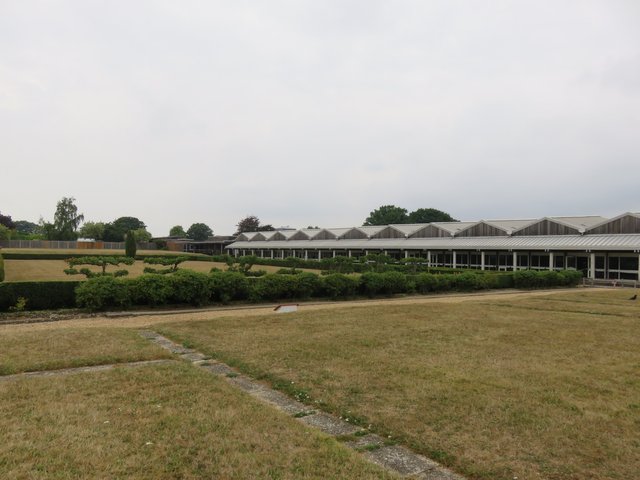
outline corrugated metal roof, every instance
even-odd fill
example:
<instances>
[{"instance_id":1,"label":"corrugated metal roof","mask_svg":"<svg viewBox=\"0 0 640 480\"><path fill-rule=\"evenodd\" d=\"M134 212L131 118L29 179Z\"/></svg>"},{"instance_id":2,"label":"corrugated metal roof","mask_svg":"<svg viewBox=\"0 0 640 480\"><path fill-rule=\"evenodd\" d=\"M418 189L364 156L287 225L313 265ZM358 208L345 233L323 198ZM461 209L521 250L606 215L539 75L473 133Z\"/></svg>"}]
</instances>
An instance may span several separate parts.
<instances>
[{"instance_id":1,"label":"corrugated metal roof","mask_svg":"<svg viewBox=\"0 0 640 480\"><path fill-rule=\"evenodd\" d=\"M476 250L567 250L584 251L588 250L603 251L611 250L628 251L640 251L640 234L623 234L619 235L569 235L547 236L519 236L473 237L415 238L387 239L329 240L319 240L311 241L307 240L275 241L235 242L227 248L250 249L306 249L310 250L325 249L356 249L367 250L386 249L390 250L401 249L446 250L461 249Z\"/></svg>"},{"instance_id":2,"label":"corrugated metal roof","mask_svg":"<svg viewBox=\"0 0 640 480\"><path fill-rule=\"evenodd\" d=\"M625 212L625 213L609 219L605 219L599 223L593 224L588 227L588 230L592 230L596 228L611 222L613 222L620 219L625 217L626 216L632 216L638 218L640 218L640 213L629 212Z\"/></svg>"},{"instance_id":3,"label":"corrugated metal roof","mask_svg":"<svg viewBox=\"0 0 640 480\"><path fill-rule=\"evenodd\" d=\"M454 234L473 225L480 223L476 221L471 222L467 221L465 222L434 222L430 224L433 225L452 234Z\"/></svg>"}]
</instances>

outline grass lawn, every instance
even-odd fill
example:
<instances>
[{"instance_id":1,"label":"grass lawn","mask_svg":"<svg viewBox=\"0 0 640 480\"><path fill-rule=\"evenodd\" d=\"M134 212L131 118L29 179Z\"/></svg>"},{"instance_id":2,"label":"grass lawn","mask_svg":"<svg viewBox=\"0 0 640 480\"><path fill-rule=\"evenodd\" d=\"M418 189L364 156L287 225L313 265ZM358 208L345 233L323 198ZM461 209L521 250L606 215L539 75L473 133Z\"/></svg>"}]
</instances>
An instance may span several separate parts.
<instances>
[{"instance_id":1,"label":"grass lawn","mask_svg":"<svg viewBox=\"0 0 640 480\"><path fill-rule=\"evenodd\" d=\"M4 375L29 371L46 370L95 365L119 363L166 358L171 358L170 354L163 349L143 339L133 330L109 328L75 329L56 330L52 329L33 331L13 331L5 329L0 336L0 375Z\"/></svg>"},{"instance_id":2,"label":"grass lawn","mask_svg":"<svg viewBox=\"0 0 640 480\"><path fill-rule=\"evenodd\" d=\"M66 275L63 270L70 267L64 260L5 260L5 273L7 282L18 281L48 281L53 280L72 281L83 280L86 278L82 275ZM188 261L181 264L179 268L192 270L207 273L214 267L224 270L227 270L227 264L216 262L194 261ZM109 266L106 270L112 272L121 269L125 269L129 271L128 277L136 277L142 275L145 267L159 268L158 266L150 265L140 261L136 261L132 266L120 265L119 267ZM274 272L282 268L273 266L254 265L252 270L265 270L268 272ZM99 267L87 266L94 271L100 271ZM319 270L304 270L319 273ZM79 266L78 269L86 266Z\"/></svg>"},{"instance_id":3,"label":"grass lawn","mask_svg":"<svg viewBox=\"0 0 640 480\"><path fill-rule=\"evenodd\" d=\"M352 418L400 441L474 479L546 478L556 480L637 478L640 466L640 302L628 301L632 291L577 290L573 293L514 300L496 299L460 303L353 307L313 312L168 324L159 328L161 332L293 392L309 395L311 401L326 409Z\"/></svg>"},{"instance_id":4,"label":"grass lawn","mask_svg":"<svg viewBox=\"0 0 640 480\"><path fill-rule=\"evenodd\" d=\"M0 479L76 479L99 478L144 479L347 479L389 479L398 478L372 465L333 439L310 430L286 415L262 404L218 378L185 363L175 363L61 377L29 378L0 382L0 403L3 413L0 418Z\"/></svg>"}]
</instances>

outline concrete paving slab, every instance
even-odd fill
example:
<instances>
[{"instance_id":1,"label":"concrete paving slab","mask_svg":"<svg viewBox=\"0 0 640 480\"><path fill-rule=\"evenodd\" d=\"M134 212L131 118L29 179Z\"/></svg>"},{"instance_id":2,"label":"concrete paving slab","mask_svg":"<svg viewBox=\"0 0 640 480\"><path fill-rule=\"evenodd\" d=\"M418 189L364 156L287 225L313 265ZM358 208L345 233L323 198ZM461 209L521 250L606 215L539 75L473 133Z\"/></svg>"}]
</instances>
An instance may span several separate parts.
<instances>
[{"instance_id":1,"label":"concrete paving slab","mask_svg":"<svg viewBox=\"0 0 640 480\"><path fill-rule=\"evenodd\" d=\"M207 363L199 365L200 367L211 372L212 373L223 376L237 374L237 372L230 367L225 364L221 363Z\"/></svg>"},{"instance_id":2,"label":"concrete paving slab","mask_svg":"<svg viewBox=\"0 0 640 480\"><path fill-rule=\"evenodd\" d=\"M197 352L192 352L194 353L186 353L179 356L184 359L193 362L206 360L208 357L205 355L201 353Z\"/></svg>"},{"instance_id":3,"label":"concrete paving slab","mask_svg":"<svg viewBox=\"0 0 640 480\"><path fill-rule=\"evenodd\" d=\"M263 390L257 390L253 392L255 396L261 399L283 411L289 414L294 415L311 410L310 408L302 403L292 399L280 392L270 389Z\"/></svg>"},{"instance_id":4,"label":"concrete paving slab","mask_svg":"<svg viewBox=\"0 0 640 480\"><path fill-rule=\"evenodd\" d=\"M391 470L398 472L403 475L416 475L433 469L440 466L436 463L423 456L414 453L404 447L395 445L383 447L379 449L367 452L364 454L375 463Z\"/></svg>"},{"instance_id":5,"label":"concrete paving slab","mask_svg":"<svg viewBox=\"0 0 640 480\"><path fill-rule=\"evenodd\" d=\"M380 447L384 446L384 439L376 434L368 434L363 436L359 437L355 440L346 442L344 443L349 447L358 450L365 449L373 447Z\"/></svg>"},{"instance_id":6,"label":"concrete paving slab","mask_svg":"<svg viewBox=\"0 0 640 480\"><path fill-rule=\"evenodd\" d=\"M240 375L236 377L228 377L229 382L233 383L241 389L249 393L252 393L256 391L263 391L269 388L264 385L252 380L246 376Z\"/></svg>"},{"instance_id":7,"label":"concrete paving slab","mask_svg":"<svg viewBox=\"0 0 640 480\"><path fill-rule=\"evenodd\" d=\"M349 435L361 430L361 428L324 413L319 413L311 415L305 416L298 419L305 424L316 427L324 432L334 436L343 435Z\"/></svg>"}]
</instances>

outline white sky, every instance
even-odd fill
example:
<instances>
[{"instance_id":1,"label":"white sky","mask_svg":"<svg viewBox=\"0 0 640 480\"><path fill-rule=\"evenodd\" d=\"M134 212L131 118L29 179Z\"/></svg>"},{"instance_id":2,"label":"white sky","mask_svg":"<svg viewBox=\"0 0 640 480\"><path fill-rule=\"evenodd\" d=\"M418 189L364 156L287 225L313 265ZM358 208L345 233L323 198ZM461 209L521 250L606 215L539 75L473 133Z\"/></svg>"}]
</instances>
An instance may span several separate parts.
<instances>
[{"instance_id":1,"label":"white sky","mask_svg":"<svg viewBox=\"0 0 640 480\"><path fill-rule=\"evenodd\" d=\"M18 220L52 219L57 200L72 195L86 220L111 221L123 215L141 218L154 235L166 235L172 225L205 222L218 234L232 234L238 220L250 213L275 226L349 226L361 224L370 211L383 204L441 209L463 220L591 214L610 216L640 209L640 1L574 1L276 0L262 1L0 0L0 211Z\"/></svg>"}]
</instances>

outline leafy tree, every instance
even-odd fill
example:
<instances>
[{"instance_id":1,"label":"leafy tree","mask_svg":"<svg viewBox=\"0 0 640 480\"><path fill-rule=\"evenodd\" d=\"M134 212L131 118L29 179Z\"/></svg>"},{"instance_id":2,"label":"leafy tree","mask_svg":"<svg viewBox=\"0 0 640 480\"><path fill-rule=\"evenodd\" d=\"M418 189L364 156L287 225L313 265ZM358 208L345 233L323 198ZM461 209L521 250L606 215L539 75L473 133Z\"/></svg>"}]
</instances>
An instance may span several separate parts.
<instances>
[{"instance_id":1,"label":"leafy tree","mask_svg":"<svg viewBox=\"0 0 640 480\"><path fill-rule=\"evenodd\" d=\"M131 230L135 231L139 229L145 229L146 225L142 221L135 217L121 217L105 225L104 240L112 242L120 242L124 241L126 233Z\"/></svg>"},{"instance_id":2,"label":"leafy tree","mask_svg":"<svg viewBox=\"0 0 640 480\"><path fill-rule=\"evenodd\" d=\"M187 235L182 226L178 225L176 225L170 229L169 236L176 236L184 238Z\"/></svg>"},{"instance_id":3,"label":"leafy tree","mask_svg":"<svg viewBox=\"0 0 640 480\"><path fill-rule=\"evenodd\" d=\"M407 223L408 216L406 209L392 205L384 205L371 212L363 224L364 226L375 225L383 225Z\"/></svg>"},{"instance_id":4,"label":"leafy tree","mask_svg":"<svg viewBox=\"0 0 640 480\"><path fill-rule=\"evenodd\" d=\"M179 264L180 264L190 259L188 256L176 256L162 257L154 256L152 257L148 257L144 259L144 263L148 264L157 265L161 265L169 267L165 269L158 269L147 267L144 270L145 273L166 274L177 272Z\"/></svg>"},{"instance_id":5,"label":"leafy tree","mask_svg":"<svg viewBox=\"0 0 640 480\"><path fill-rule=\"evenodd\" d=\"M137 242L141 243L148 242L151 240L152 236L150 232L143 228L133 231L133 233Z\"/></svg>"},{"instance_id":6,"label":"leafy tree","mask_svg":"<svg viewBox=\"0 0 640 480\"><path fill-rule=\"evenodd\" d=\"M452 217L447 213L443 211L437 209L431 208L419 208L409 214L408 219L408 223L420 223L443 222L457 222L458 220Z\"/></svg>"},{"instance_id":7,"label":"leafy tree","mask_svg":"<svg viewBox=\"0 0 640 480\"><path fill-rule=\"evenodd\" d=\"M134 258L125 257L97 256L88 256L84 257L71 258L65 261L69 264L69 268L63 271L68 275L84 274L88 278L92 278L102 276L112 276L117 277L129 275L127 270L118 270L112 273L110 272L106 272L106 268L110 265L117 266L121 264L131 265L135 262ZM95 272L86 267L78 270L75 267L79 265L89 265L101 267L101 272Z\"/></svg>"},{"instance_id":8,"label":"leafy tree","mask_svg":"<svg viewBox=\"0 0 640 480\"><path fill-rule=\"evenodd\" d=\"M207 239L208 237L213 235L213 232L210 227L203 223L193 223L189 228L186 233L187 233L187 237L196 241L202 241Z\"/></svg>"},{"instance_id":9,"label":"leafy tree","mask_svg":"<svg viewBox=\"0 0 640 480\"><path fill-rule=\"evenodd\" d=\"M52 240L75 240L77 237L77 230L79 225L84 219L84 215L78 213L78 209L75 203L75 198L71 197L63 197L57 204L56 210L53 223L43 222L43 228L47 239Z\"/></svg>"},{"instance_id":10,"label":"leafy tree","mask_svg":"<svg viewBox=\"0 0 640 480\"><path fill-rule=\"evenodd\" d=\"M10 240L12 237L12 233L13 231L11 230L3 224L0 224L0 240Z\"/></svg>"},{"instance_id":11,"label":"leafy tree","mask_svg":"<svg viewBox=\"0 0 640 480\"><path fill-rule=\"evenodd\" d=\"M15 225L16 232L23 235L37 235L42 233L42 228L37 224L29 221L23 220L14 221Z\"/></svg>"},{"instance_id":12,"label":"leafy tree","mask_svg":"<svg viewBox=\"0 0 640 480\"><path fill-rule=\"evenodd\" d=\"M84 238L90 238L96 240L101 240L104 238L105 228L105 224L102 222L91 222L91 221L83 224L79 231L80 236Z\"/></svg>"},{"instance_id":13,"label":"leafy tree","mask_svg":"<svg viewBox=\"0 0 640 480\"><path fill-rule=\"evenodd\" d=\"M234 236L240 235L242 233L247 232L270 231L274 231L275 229L271 224L261 225L259 218L253 215L251 215L244 218L238 222L237 226L237 230L234 234Z\"/></svg>"},{"instance_id":14,"label":"leafy tree","mask_svg":"<svg viewBox=\"0 0 640 480\"><path fill-rule=\"evenodd\" d=\"M125 247L125 256L131 258L135 258L137 247L135 233L131 230L126 234Z\"/></svg>"},{"instance_id":15,"label":"leafy tree","mask_svg":"<svg viewBox=\"0 0 640 480\"><path fill-rule=\"evenodd\" d=\"M260 219L256 216L250 215L240 220L237 225L237 229L233 236L236 236L245 232L257 232L260 225Z\"/></svg>"},{"instance_id":16,"label":"leafy tree","mask_svg":"<svg viewBox=\"0 0 640 480\"><path fill-rule=\"evenodd\" d=\"M16 228L15 224L12 220L11 216L4 215L0 213L0 225L4 225L7 229L12 230Z\"/></svg>"}]
</instances>

